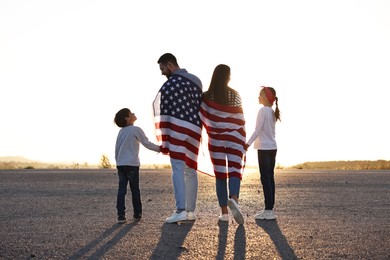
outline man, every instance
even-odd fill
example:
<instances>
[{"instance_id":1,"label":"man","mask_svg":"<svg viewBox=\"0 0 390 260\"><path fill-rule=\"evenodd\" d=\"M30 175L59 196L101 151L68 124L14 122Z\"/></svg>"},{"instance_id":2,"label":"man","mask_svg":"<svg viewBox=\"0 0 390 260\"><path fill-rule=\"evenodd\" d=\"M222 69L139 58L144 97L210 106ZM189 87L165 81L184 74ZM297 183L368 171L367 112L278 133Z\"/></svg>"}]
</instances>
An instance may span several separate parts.
<instances>
[{"instance_id":1,"label":"man","mask_svg":"<svg viewBox=\"0 0 390 260\"><path fill-rule=\"evenodd\" d=\"M176 210L170 217L166 218L166 223L173 223L185 220L195 220L195 212L198 186L197 167L197 160L201 136L201 123L199 115L202 91L202 84L199 78L183 69L180 68L174 55L167 53L159 58L158 62L162 75L166 76L168 80L163 85L160 89L153 103L154 111L155 125L157 132L157 138L162 144L161 153L169 155L172 169L172 177L176 206Z\"/></svg>"}]
</instances>

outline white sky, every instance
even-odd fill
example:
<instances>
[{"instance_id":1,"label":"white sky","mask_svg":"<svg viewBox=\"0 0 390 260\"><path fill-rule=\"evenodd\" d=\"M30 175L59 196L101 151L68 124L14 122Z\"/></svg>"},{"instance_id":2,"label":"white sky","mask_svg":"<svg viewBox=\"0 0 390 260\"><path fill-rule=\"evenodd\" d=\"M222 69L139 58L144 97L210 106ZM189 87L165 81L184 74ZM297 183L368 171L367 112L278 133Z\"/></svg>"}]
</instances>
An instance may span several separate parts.
<instances>
[{"instance_id":1,"label":"white sky","mask_svg":"<svg viewBox=\"0 0 390 260\"><path fill-rule=\"evenodd\" d=\"M142 1L84 0L60 1L0 0L0 85L1 91L0 114L0 156L22 156L35 160L50 162L98 163L102 154L107 154L113 164L115 139L119 128L113 124L114 114L123 107L129 107L138 117L136 125L142 127L150 140L155 141L152 106L155 95L166 78L160 74L157 60L164 52L171 52L176 56L180 66L199 76L206 91L215 65L223 63L229 65L232 71L230 86L239 91L243 99L248 135L252 134L258 108L257 95L261 85L273 86L277 91L283 121L277 124L278 163L285 166L308 161L390 159L390 126L387 114L390 110L388 99L390 82L390 0L346 0L216 1ZM141 148L141 164L168 163L168 157ZM250 148L248 155L248 164L257 165L256 152Z\"/></svg>"}]
</instances>

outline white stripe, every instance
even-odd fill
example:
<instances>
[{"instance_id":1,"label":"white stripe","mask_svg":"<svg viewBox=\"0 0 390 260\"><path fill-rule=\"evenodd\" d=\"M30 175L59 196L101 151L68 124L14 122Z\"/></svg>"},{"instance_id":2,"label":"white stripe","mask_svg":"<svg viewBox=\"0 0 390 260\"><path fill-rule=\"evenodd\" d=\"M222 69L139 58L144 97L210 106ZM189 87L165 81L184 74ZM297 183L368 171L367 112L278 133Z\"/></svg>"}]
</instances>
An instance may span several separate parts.
<instances>
[{"instance_id":1,"label":"white stripe","mask_svg":"<svg viewBox=\"0 0 390 260\"><path fill-rule=\"evenodd\" d=\"M229 113L219 110L213 108L209 106L204 102L202 102L201 107L206 111L213 115L224 118L233 118L241 120L245 120L244 119L243 113ZM200 115L202 115L201 113Z\"/></svg>"},{"instance_id":2,"label":"white stripe","mask_svg":"<svg viewBox=\"0 0 390 260\"><path fill-rule=\"evenodd\" d=\"M201 134L201 127L198 126L192 123L188 122L187 121L178 119L174 117L165 115L160 115L162 116L157 116L155 117L155 121L156 123L163 122L169 122L174 124L188 129L196 133Z\"/></svg>"},{"instance_id":3,"label":"white stripe","mask_svg":"<svg viewBox=\"0 0 390 260\"><path fill-rule=\"evenodd\" d=\"M198 155L197 155L193 153L189 150L188 150L183 146L179 146L171 144L168 142L162 142L164 143L163 146L164 148L164 144L169 144L169 149L176 152L185 154L186 156L187 157L195 161L196 163L197 159Z\"/></svg>"},{"instance_id":4,"label":"white stripe","mask_svg":"<svg viewBox=\"0 0 390 260\"><path fill-rule=\"evenodd\" d=\"M212 154L212 158L217 159L225 160L227 158L227 154L226 153L214 152L209 153ZM237 163L241 163L242 159L242 157L231 154L229 154L229 160L232 161L236 162Z\"/></svg>"}]
</instances>

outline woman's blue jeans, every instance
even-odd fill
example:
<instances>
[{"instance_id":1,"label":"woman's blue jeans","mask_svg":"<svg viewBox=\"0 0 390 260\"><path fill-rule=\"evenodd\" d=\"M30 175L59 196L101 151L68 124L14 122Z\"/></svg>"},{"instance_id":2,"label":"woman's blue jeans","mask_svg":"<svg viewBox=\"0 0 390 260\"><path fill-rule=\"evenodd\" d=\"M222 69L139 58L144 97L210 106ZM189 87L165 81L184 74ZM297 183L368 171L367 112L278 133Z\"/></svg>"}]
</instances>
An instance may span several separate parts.
<instances>
[{"instance_id":1,"label":"woman's blue jeans","mask_svg":"<svg viewBox=\"0 0 390 260\"><path fill-rule=\"evenodd\" d=\"M267 210L271 210L274 208L275 200L275 189L274 170L277 150L258 150L258 162L260 173L260 178L262 185L263 189L265 209Z\"/></svg>"},{"instance_id":2,"label":"woman's blue jeans","mask_svg":"<svg viewBox=\"0 0 390 260\"><path fill-rule=\"evenodd\" d=\"M134 217L138 217L142 215L142 207L140 191L139 184L139 166L117 166L119 181L117 197L117 211L118 215L125 215L126 208L125 203L125 197L127 193L127 185L129 182L131 192L133 209L134 213Z\"/></svg>"},{"instance_id":3,"label":"woman's blue jeans","mask_svg":"<svg viewBox=\"0 0 390 260\"><path fill-rule=\"evenodd\" d=\"M235 196L239 197L240 185L240 179L236 177L232 177L228 178L220 179L216 178L216 191L219 204L220 207L227 206L228 197L229 199L233 195L237 195ZM228 192L227 186L229 186L229 190ZM228 195L229 192L229 196Z\"/></svg>"}]
</instances>

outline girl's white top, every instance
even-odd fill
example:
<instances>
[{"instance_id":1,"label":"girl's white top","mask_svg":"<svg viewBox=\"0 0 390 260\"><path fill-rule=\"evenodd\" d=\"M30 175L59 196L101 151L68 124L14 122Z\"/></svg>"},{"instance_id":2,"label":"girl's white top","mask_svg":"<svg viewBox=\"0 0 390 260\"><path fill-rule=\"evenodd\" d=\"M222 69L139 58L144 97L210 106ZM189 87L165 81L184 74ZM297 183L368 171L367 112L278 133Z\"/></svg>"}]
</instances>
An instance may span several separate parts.
<instances>
[{"instance_id":1,"label":"girl's white top","mask_svg":"<svg viewBox=\"0 0 390 260\"><path fill-rule=\"evenodd\" d=\"M160 147L157 145L149 141L141 128L133 125L129 125L120 129L117 137L115 149L115 158L117 166L140 166L139 151L139 145L140 143L145 147L151 150L158 152L160 151Z\"/></svg>"},{"instance_id":2,"label":"girl's white top","mask_svg":"<svg viewBox=\"0 0 390 260\"><path fill-rule=\"evenodd\" d=\"M247 142L248 145L251 145L254 141L254 149L263 150L277 150L277 145L275 137L275 126L276 120L274 112L272 108L267 106L261 106L258 112L257 117L255 130L252 135Z\"/></svg>"}]
</instances>

